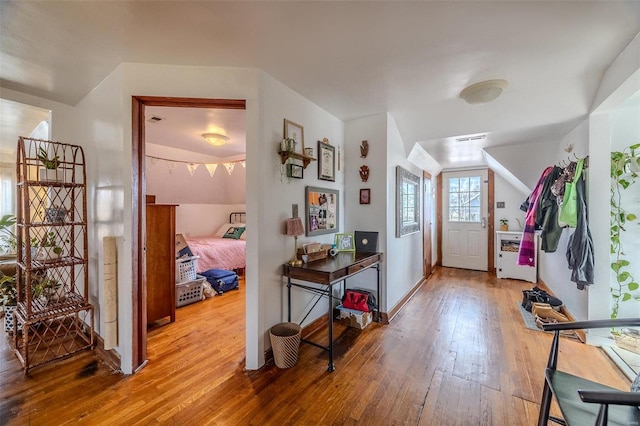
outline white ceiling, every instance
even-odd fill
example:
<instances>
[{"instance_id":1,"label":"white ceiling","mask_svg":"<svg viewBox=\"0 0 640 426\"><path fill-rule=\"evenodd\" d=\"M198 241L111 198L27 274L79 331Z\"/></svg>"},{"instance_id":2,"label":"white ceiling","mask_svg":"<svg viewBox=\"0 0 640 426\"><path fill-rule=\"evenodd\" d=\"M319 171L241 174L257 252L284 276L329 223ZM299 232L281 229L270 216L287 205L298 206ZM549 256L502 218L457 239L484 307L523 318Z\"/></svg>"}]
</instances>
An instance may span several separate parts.
<instances>
[{"instance_id":1,"label":"white ceiling","mask_svg":"<svg viewBox=\"0 0 640 426\"><path fill-rule=\"evenodd\" d=\"M235 157L246 153L246 118L245 110L169 107L145 107L145 142L223 158ZM226 144L220 147L214 147L205 142L202 136L203 133L216 133L224 135L229 138ZM153 120L152 117L159 117L160 121Z\"/></svg>"},{"instance_id":2,"label":"white ceiling","mask_svg":"<svg viewBox=\"0 0 640 426\"><path fill-rule=\"evenodd\" d=\"M408 146L419 143L445 167L455 164L469 165L480 160L478 146L462 153L454 137L487 133L483 146L551 141L562 137L587 115L602 76L610 64L640 30L640 2L636 1L361 1L228 1L142 1L0 1L0 86L72 105L76 104L121 62L248 67L258 67L339 118L346 120L389 111L396 121L401 134ZM492 104L468 105L457 96L470 83L497 78L510 81L505 93Z\"/></svg>"}]
</instances>

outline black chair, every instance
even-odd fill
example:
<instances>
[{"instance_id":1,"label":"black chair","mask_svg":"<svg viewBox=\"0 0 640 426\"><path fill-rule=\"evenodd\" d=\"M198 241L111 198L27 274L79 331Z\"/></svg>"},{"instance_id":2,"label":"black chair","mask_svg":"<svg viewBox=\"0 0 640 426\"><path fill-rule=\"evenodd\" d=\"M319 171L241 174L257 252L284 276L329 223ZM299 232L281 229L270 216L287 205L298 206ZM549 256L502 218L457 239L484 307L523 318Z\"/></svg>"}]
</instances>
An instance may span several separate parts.
<instances>
[{"instance_id":1,"label":"black chair","mask_svg":"<svg viewBox=\"0 0 640 426\"><path fill-rule=\"evenodd\" d=\"M599 320L551 324L542 325L545 331L554 331L554 335L545 374L546 378L544 386L538 422L539 426L547 425L549 420L562 425L577 425L581 426L590 425L640 425L640 392L625 392L557 370L558 352L561 331L568 330L640 326L640 317L631 319ZM564 419L549 415L552 396L556 399Z\"/></svg>"}]
</instances>

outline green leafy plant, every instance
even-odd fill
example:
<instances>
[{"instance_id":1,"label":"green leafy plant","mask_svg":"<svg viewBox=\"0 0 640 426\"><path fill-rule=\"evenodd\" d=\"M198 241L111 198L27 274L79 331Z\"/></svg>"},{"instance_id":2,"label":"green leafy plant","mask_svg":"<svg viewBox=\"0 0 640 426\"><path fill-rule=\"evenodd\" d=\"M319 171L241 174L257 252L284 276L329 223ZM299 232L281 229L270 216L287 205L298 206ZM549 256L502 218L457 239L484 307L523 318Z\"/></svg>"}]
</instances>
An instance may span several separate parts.
<instances>
[{"instance_id":1,"label":"green leafy plant","mask_svg":"<svg viewBox=\"0 0 640 426\"><path fill-rule=\"evenodd\" d=\"M509 220L505 218L500 218L502 219L499 219L500 224L503 225L508 225L509 221Z\"/></svg>"},{"instance_id":2,"label":"green leafy plant","mask_svg":"<svg viewBox=\"0 0 640 426\"><path fill-rule=\"evenodd\" d=\"M611 192L610 205L611 211L610 242L610 252L612 256L611 268L615 274L616 282L611 288L611 294L613 301L611 312L611 318L617 318L619 311L620 303L630 300L640 301L640 295L634 293L640 286L629 270L631 265L624 251L621 241L621 233L625 232L630 224L637 223L638 218L636 214L625 210L621 205L623 192L636 183L640 166L640 158L636 156L635 150L640 149L640 143L628 147L621 151L611 152Z\"/></svg>"},{"instance_id":3,"label":"green leafy plant","mask_svg":"<svg viewBox=\"0 0 640 426\"><path fill-rule=\"evenodd\" d=\"M16 279L15 275L6 275L0 271L0 305L4 307L5 306L15 306L17 303L17 296Z\"/></svg>"},{"instance_id":4,"label":"green leafy plant","mask_svg":"<svg viewBox=\"0 0 640 426\"><path fill-rule=\"evenodd\" d=\"M0 220L0 253L9 254L15 254L17 251L17 238L15 234L12 229L16 222L16 216L9 214L1 217Z\"/></svg>"},{"instance_id":5,"label":"green leafy plant","mask_svg":"<svg viewBox=\"0 0 640 426\"><path fill-rule=\"evenodd\" d=\"M59 256L62 252L63 248L59 245L58 240L56 235L54 231L50 231L40 240L39 244L40 247L53 247L53 252ZM67 238L64 242L70 242Z\"/></svg>"},{"instance_id":6,"label":"green leafy plant","mask_svg":"<svg viewBox=\"0 0 640 426\"><path fill-rule=\"evenodd\" d=\"M38 150L37 158L45 167L47 169L53 170L58 168L60 162L59 160L59 156L57 156L50 158L46 150L41 146Z\"/></svg>"}]
</instances>

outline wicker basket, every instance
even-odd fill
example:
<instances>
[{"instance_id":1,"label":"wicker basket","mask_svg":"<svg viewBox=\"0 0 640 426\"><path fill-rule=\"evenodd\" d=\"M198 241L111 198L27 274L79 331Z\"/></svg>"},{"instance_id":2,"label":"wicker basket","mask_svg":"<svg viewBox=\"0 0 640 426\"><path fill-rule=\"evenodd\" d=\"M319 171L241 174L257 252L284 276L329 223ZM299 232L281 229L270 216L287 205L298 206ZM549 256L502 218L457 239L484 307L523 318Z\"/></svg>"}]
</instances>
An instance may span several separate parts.
<instances>
[{"instance_id":1,"label":"wicker basket","mask_svg":"<svg viewBox=\"0 0 640 426\"><path fill-rule=\"evenodd\" d=\"M301 328L298 324L287 322L289 323L281 323L271 327L269 331L271 344L274 358L275 365L279 368L286 369L294 366L297 362L299 346L301 338Z\"/></svg>"},{"instance_id":2,"label":"wicker basket","mask_svg":"<svg viewBox=\"0 0 640 426\"><path fill-rule=\"evenodd\" d=\"M181 283L191 281L196 279L197 263L199 256L191 256L193 257L182 259L177 259L176 264L175 279L176 283Z\"/></svg>"}]
</instances>

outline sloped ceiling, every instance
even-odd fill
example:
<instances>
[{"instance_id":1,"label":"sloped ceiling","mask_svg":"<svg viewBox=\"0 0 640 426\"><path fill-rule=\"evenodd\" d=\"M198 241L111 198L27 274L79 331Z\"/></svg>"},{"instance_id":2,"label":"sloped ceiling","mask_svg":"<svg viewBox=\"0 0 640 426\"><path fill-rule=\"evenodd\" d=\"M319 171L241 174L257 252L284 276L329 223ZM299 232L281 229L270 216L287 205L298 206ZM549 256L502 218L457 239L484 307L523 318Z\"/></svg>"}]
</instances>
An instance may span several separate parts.
<instances>
[{"instance_id":1,"label":"sloped ceiling","mask_svg":"<svg viewBox=\"0 0 640 426\"><path fill-rule=\"evenodd\" d=\"M76 104L121 62L217 66L254 67L261 69L344 121L387 111L393 115L408 151L418 142L443 166L482 163L481 147L558 140L587 115L599 83L608 66L640 30L640 1L414 1L276 2L103 1L55 2L1 1L0 6L0 86L72 105ZM509 87L494 103L483 105L468 105L457 96L468 84L495 78L508 79ZM466 147L470 158L460 158L455 137L486 133L482 146Z\"/></svg>"}]
</instances>

